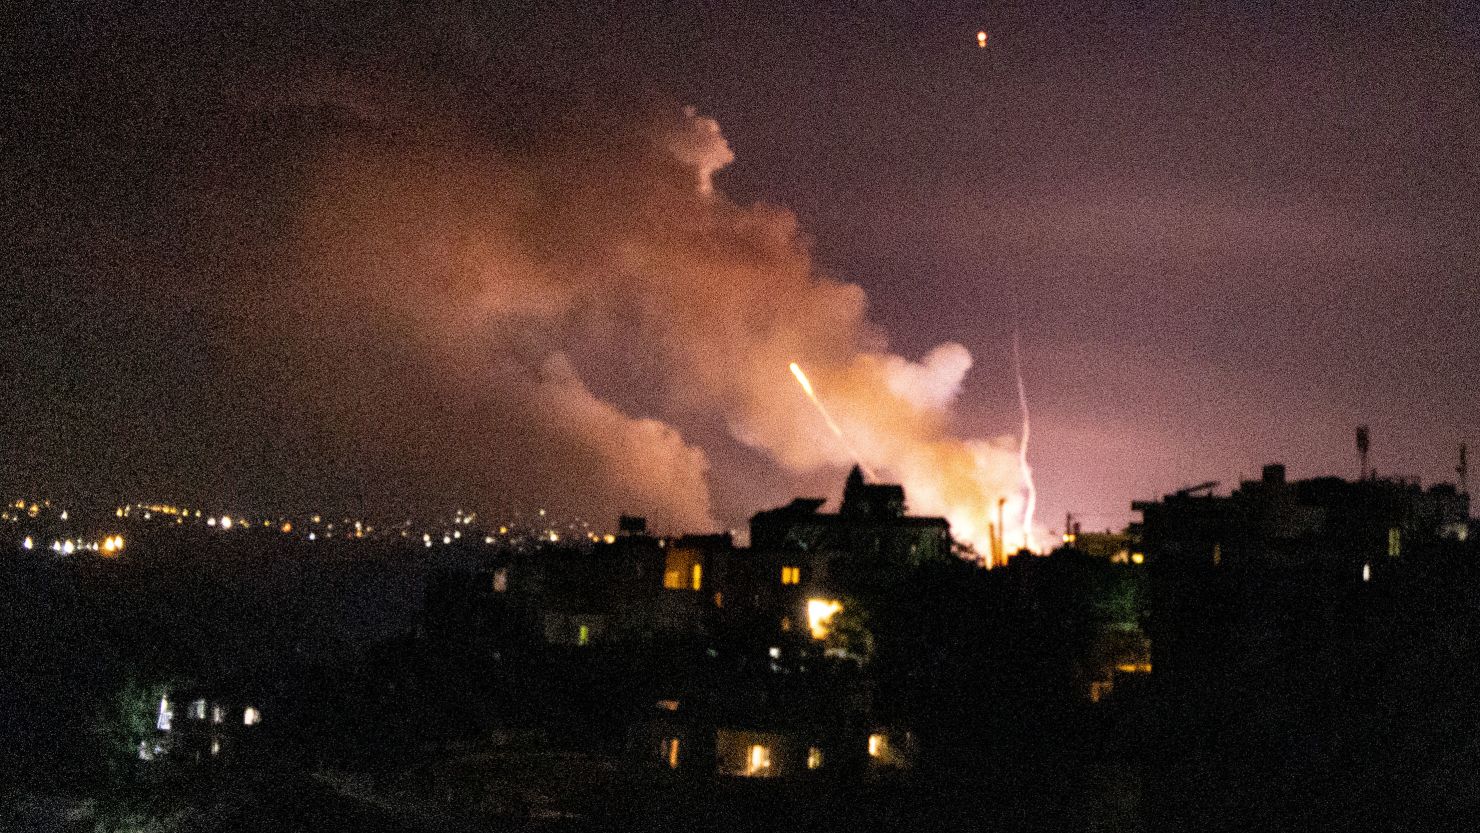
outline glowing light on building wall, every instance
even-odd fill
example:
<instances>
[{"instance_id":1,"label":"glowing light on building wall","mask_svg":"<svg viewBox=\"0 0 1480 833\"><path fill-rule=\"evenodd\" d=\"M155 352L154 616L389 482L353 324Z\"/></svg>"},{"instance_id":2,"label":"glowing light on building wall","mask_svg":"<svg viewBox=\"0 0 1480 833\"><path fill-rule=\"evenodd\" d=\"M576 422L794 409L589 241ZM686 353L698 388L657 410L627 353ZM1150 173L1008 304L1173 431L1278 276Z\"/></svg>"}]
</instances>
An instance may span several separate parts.
<instances>
[{"instance_id":1,"label":"glowing light on building wall","mask_svg":"<svg viewBox=\"0 0 1480 833\"><path fill-rule=\"evenodd\" d=\"M807 601L807 612L809 629L813 638L817 640L825 640L831 631L830 623L833 617L844 608L842 604L835 600L812 598Z\"/></svg>"},{"instance_id":2,"label":"glowing light on building wall","mask_svg":"<svg viewBox=\"0 0 1480 833\"><path fill-rule=\"evenodd\" d=\"M762 745L757 744L750 747L747 774L752 775L761 774L769 770L771 765L770 752L768 748Z\"/></svg>"},{"instance_id":3,"label":"glowing light on building wall","mask_svg":"<svg viewBox=\"0 0 1480 833\"><path fill-rule=\"evenodd\" d=\"M246 726L251 726L259 724L262 718L261 713L258 709L249 706L244 709L243 724Z\"/></svg>"},{"instance_id":4,"label":"glowing light on building wall","mask_svg":"<svg viewBox=\"0 0 1480 833\"><path fill-rule=\"evenodd\" d=\"M665 740L666 752L666 759L670 769L677 769L679 764L679 738L670 738Z\"/></svg>"},{"instance_id":5,"label":"glowing light on building wall","mask_svg":"<svg viewBox=\"0 0 1480 833\"><path fill-rule=\"evenodd\" d=\"M693 590L700 590L702 587L702 565L695 563L692 568L692 580L691 585Z\"/></svg>"}]
</instances>

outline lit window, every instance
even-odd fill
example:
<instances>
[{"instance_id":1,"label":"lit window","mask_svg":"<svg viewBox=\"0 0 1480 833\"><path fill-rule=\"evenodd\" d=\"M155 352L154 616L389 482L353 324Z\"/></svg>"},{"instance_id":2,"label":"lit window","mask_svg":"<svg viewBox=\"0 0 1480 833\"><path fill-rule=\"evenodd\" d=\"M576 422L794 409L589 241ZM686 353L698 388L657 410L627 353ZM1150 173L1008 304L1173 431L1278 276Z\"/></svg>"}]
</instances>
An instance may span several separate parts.
<instances>
[{"instance_id":1,"label":"lit window","mask_svg":"<svg viewBox=\"0 0 1480 833\"><path fill-rule=\"evenodd\" d=\"M679 570L675 569L666 571L664 575L664 585L665 589L683 589L683 584L682 575Z\"/></svg>"},{"instance_id":2,"label":"lit window","mask_svg":"<svg viewBox=\"0 0 1480 833\"><path fill-rule=\"evenodd\" d=\"M665 758L670 769L677 769L679 764L679 738L669 738L664 741Z\"/></svg>"},{"instance_id":3,"label":"lit window","mask_svg":"<svg viewBox=\"0 0 1480 833\"><path fill-rule=\"evenodd\" d=\"M807 762L807 769L812 770L820 768L823 764L823 755L822 750L817 747L813 746L809 748Z\"/></svg>"},{"instance_id":4,"label":"lit window","mask_svg":"<svg viewBox=\"0 0 1480 833\"><path fill-rule=\"evenodd\" d=\"M577 640L578 645L583 646L588 645L590 640L590 630L589 626L583 624L578 627Z\"/></svg>"},{"instance_id":5,"label":"lit window","mask_svg":"<svg viewBox=\"0 0 1480 833\"><path fill-rule=\"evenodd\" d=\"M695 563L692 568L692 580L691 585L693 590L700 590L702 586L702 565Z\"/></svg>"},{"instance_id":6,"label":"lit window","mask_svg":"<svg viewBox=\"0 0 1480 833\"><path fill-rule=\"evenodd\" d=\"M162 696L159 704L156 725L157 729L161 731L170 731L173 714L172 708L166 696Z\"/></svg>"},{"instance_id":7,"label":"lit window","mask_svg":"<svg viewBox=\"0 0 1480 833\"><path fill-rule=\"evenodd\" d=\"M750 746L747 774L752 775L762 774L769 771L771 764L769 748L759 744Z\"/></svg>"},{"instance_id":8,"label":"lit window","mask_svg":"<svg viewBox=\"0 0 1480 833\"><path fill-rule=\"evenodd\" d=\"M880 734L871 734L868 738L868 754L872 757L878 758L882 756L884 748L884 736Z\"/></svg>"},{"instance_id":9,"label":"lit window","mask_svg":"<svg viewBox=\"0 0 1480 833\"><path fill-rule=\"evenodd\" d=\"M773 659L779 659L781 655L781 651L780 647L773 646L769 648L769 656Z\"/></svg>"},{"instance_id":10,"label":"lit window","mask_svg":"<svg viewBox=\"0 0 1480 833\"><path fill-rule=\"evenodd\" d=\"M1370 564L1364 564L1362 570L1362 580L1365 582L1370 582L1371 576L1371 569Z\"/></svg>"},{"instance_id":11,"label":"lit window","mask_svg":"<svg viewBox=\"0 0 1480 833\"><path fill-rule=\"evenodd\" d=\"M492 591L499 593L507 592L508 587L508 568L499 568L494 573L492 580Z\"/></svg>"},{"instance_id":12,"label":"lit window","mask_svg":"<svg viewBox=\"0 0 1480 833\"><path fill-rule=\"evenodd\" d=\"M258 709L248 706L244 711L243 725L249 726L256 725L261 722L261 714Z\"/></svg>"},{"instance_id":13,"label":"lit window","mask_svg":"<svg viewBox=\"0 0 1480 833\"><path fill-rule=\"evenodd\" d=\"M723 592L716 592L713 598L714 606L717 608L722 608L724 599L723 598Z\"/></svg>"},{"instance_id":14,"label":"lit window","mask_svg":"<svg viewBox=\"0 0 1480 833\"><path fill-rule=\"evenodd\" d=\"M215 724L221 724L224 720L224 709L219 705L212 706L212 718L211 722Z\"/></svg>"},{"instance_id":15,"label":"lit window","mask_svg":"<svg viewBox=\"0 0 1480 833\"><path fill-rule=\"evenodd\" d=\"M1145 558L1143 553L1139 552L1131 553L1131 562L1138 565L1144 563ZM1215 546L1214 557L1214 563L1217 564L1221 562L1221 554L1218 548Z\"/></svg>"},{"instance_id":16,"label":"lit window","mask_svg":"<svg viewBox=\"0 0 1480 833\"><path fill-rule=\"evenodd\" d=\"M1401 529L1397 527L1389 528L1388 535L1388 551L1387 553L1389 557L1397 557L1401 555Z\"/></svg>"},{"instance_id":17,"label":"lit window","mask_svg":"<svg viewBox=\"0 0 1480 833\"><path fill-rule=\"evenodd\" d=\"M800 583L800 568L796 566L783 566L781 569L781 583L784 585L796 585Z\"/></svg>"},{"instance_id":18,"label":"lit window","mask_svg":"<svg viewBox=\"0 0 1480 833\"><path fill-rule=\"evenodd\" d=\"M679 707L679 701L670 699L656 701L656 706L661 709L669 711L677 711Z\"/></svg>"},{"instance_id":19,"label":"lit window","mask_svg":"<svg viewBox=\"0 0 1480 833\"><path fill-rule=\"evenodd\" d=\"M191 712L192 719L204 720L206 716L206 701L203 699L198 699L192 703Z\"/></svg>"}]
</instances>

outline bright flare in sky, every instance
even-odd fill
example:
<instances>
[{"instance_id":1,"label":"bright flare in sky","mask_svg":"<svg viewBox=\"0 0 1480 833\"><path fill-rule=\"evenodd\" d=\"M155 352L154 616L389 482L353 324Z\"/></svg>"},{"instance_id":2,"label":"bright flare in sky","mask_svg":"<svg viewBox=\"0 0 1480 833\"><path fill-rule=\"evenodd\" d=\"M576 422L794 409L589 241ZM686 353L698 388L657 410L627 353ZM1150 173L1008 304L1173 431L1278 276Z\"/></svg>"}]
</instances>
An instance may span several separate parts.
<instances>
[{"instance_id":1,"label":"bright flare in sky","mask_svg":"<svg viewBox=\"0 0 1480 833\"><path fill-rule=\"evenodd\" d=\"M841 429L833 419L815 392L807 376L796 362L791 362L789 366L791 372L823 418L828 427L869 478L877 480L877 476L867 464L863 462L861 456L846 438Z\"/></svg>"}]
</instances>

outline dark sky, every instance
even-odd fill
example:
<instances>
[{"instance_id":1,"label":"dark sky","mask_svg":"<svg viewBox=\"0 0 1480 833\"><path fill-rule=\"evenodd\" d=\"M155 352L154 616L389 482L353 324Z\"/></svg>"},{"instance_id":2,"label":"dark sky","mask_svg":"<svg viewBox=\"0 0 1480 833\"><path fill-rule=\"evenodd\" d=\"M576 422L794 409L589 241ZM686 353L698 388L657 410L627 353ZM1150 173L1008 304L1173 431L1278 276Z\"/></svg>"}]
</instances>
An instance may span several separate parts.
<instances>
[{"instance_id":1,"label":"dark sky","mask_svg":"<svg viewBox=\"0 0 1480 833\"><path fill-rule=\"evenodd\" d=\"M29 6L9 40L16 68L6 94L19 130L5 144L6 286L0 361L6 440L0 467L4 490L92 500L147 496L266 509L368 501L378 509L556 500L583 476L538 436L459 466L451 449L488 439L459 414L503 406L410 387L419 359L397 364L398 325L366 326L356 349L381 352L363 378L304 364L307 352L274 346L285 319L335 331L354 315L285 312L343 302L297 281L305 206L326 160L357 146L340 127L348 113L385 127L384 146L435 121L500 151L544 144L551 135L588 137L665 101L716 119L736 156L714 185L737 204L769 203L793 210L823 272L864 288L871 319L906 358L956 340L976 357L954 418L964 435L1012 434L1018 422L1009 335L1021 331L1043 523L1055 529L1067 509L1093 527L1124 523L1131 501L1211 478L1231 481L1279 459L1297 476L1355 473L1354 425L1370 423L1379 472L1451 479L1459 441L1480 442L1480 131L1480 13L1458 4L870 4L869 10L703 3L530 6L318 2L205 12L195 5L74 3ZM696 417L683 436L708 450L716 516L727 524L800 488L821 489L838 471L790 476ZM381 385L412 404L349 418L294 386ZM588 384L636 417L650 404L607 374L586 372ZM589 348L568 337L560 345L579 369ZM569 131L570 113L603 117ZM398 459L391 467L365 461L379 450Z\"/></svg>"}]
</instances>

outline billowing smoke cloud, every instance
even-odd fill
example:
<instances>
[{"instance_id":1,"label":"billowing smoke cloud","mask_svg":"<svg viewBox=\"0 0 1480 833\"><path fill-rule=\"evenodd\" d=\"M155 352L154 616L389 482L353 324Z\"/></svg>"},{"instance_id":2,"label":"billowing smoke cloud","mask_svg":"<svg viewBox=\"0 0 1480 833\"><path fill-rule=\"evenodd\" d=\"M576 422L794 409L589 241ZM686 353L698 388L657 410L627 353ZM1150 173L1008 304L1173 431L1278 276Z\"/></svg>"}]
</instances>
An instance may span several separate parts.
<instances>
[{"instance_id":1,"label":"billowing smoke cloud","mask_svg":"<svg viewBox=\"0 0 1480 833\"><path fill-rule=\"evenodd\" d=\"M472 462L462 477L476 479L478 468L512 467L522 476L585 484L601 495L594 510L644 511L670 530L716 527L706 483L715 472L687 428L712 424L796 474L852 464L793 381L787 365L799 361L868 465L905 486L914 511L946 515L962 539L984 546L1000 498L1008 498L1008 519L1020 516L1017 466L1011 439L969 440L952 435L951 406L973 359L958 343L942 344L917 362L889 353L885 336L867 322L864 292L819 272L792 214L774 206L736 204L715 188L713 176L734 157L715 121L675 107L636 121L572 120L510 148L489 149L490 142L457 130L421 127L399 133L376 121L318 168L303 214L301 251L320 308L353 311L332 321L317 313L296 327L298 340L336 339L353 330L364 336L328 352L352 358L335 373L362 378L367 354L414 372L462 411L484 413L453 442ZM340 404L329 409L352 419L365 408ZM360 379L360 386L393 387L393 378ZM500 447L495 460L482 446Z\"/></svg>"}]
</instances>

